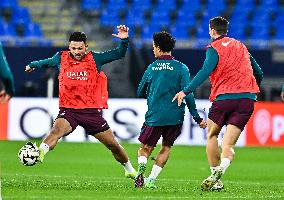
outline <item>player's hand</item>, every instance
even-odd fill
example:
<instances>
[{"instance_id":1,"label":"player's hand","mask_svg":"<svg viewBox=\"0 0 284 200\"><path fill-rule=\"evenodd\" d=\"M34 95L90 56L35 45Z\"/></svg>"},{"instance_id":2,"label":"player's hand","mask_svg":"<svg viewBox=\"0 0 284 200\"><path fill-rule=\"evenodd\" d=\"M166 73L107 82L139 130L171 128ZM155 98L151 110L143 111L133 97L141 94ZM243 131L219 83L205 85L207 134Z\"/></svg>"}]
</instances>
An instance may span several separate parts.
<instances>
[{"instance_id":1,"label":"player's hand","mask_svg":"<svg viewBox=\"0 0 284 200\"><path fill-rule=\"evenodd\" d=\"M281 98L283 102L284 100L284 92L281 92Z\"/></svg>"},{"instance_id":2,"label":"player's hand","mask_svg":"<svg viewBox=\"0 0 284 200\"><path fill-rule=\"evenodd\" d=\"M0 90L0 104L8 103L11 98L11 96L7 94L3 89L1 92Z\"/></svg>"},{"instance_id":3,"label":"player's hand","mask_svg":"<svg viewBox=\"0 0 284 200\"><path fill-rule=\"evenodd\" d=\"M118 33L116 34L112 34L112 36L117 37L121 39L129 38L127 37L129 36L128 33L129 28L127 26L123 25L118 25L120 26L117 26Z\"/></svg>"},{"instance_id":4,"label":"player's hand","mask_svg":"<svg viewBox=\"0 0 284 200\"><path fill-rule=\"evenodd\" d=\"M207 126L207 124L205 120L203 118L202 120L199 124L199 127L205 129Z\"/></svg>"},{"instance_id":5,"label":"player's hand","mask_svg":"<svg viewBox=\"0 0 284 200\"><path fill-rule=\"evenodd\" d=\"M177 93L173 99L172 100L173 103L177 98L178 104L179 107L181 105L183 100L186 95L182 90L181 92Z\"/></svg>"},{"instance_id":6,"label":"player's hand","mask_svg":"<svg viewBox=\"0 0 284 200\"><path fill-rule=\"evenodd\" d=\"M29 72L29 73L33 71L34 69L35 68L31 68L28 64L25 69L25 72Z\"/></svg>"}]
</instances>

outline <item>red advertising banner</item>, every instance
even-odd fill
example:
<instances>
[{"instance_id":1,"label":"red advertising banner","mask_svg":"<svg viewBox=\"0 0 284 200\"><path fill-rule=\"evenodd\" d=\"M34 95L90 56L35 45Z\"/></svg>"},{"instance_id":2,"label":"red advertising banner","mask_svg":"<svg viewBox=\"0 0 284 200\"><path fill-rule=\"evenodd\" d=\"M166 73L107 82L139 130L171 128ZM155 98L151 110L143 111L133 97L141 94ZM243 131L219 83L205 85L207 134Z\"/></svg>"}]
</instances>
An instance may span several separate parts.
<instances>
[{"instance_id":1,"label":"red advertising banner","mask_svg":"<svg viewBox=\"0 0 284 200\"><path fill-rule=\"evenodd\" d=\"M8 126L8 104L0 104L0 140L7 140Z\"/></svg>"},{"instance_id":2,"label":"red advertising banner","mask_svg":"<svg viewBox=\"0 0 284 200\"><path fill-rule=\"evenodd\" d=\"M247 125L246 142L246 146L284 146L284 103L276 103L260 102L256 102L254 112L249 121Z\"/></svg>"}]
</instances>

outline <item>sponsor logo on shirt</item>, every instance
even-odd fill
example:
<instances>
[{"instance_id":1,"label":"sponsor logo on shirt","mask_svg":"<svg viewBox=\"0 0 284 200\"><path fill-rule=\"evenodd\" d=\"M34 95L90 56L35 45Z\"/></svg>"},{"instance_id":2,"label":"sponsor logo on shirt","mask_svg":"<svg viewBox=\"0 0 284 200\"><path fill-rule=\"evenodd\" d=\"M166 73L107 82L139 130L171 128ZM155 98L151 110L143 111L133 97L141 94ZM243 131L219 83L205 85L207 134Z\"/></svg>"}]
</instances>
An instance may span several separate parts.
<instances>
[{"instance_id":1,"label":"sponsor logo on shirt","mask_svg":"<svg viewBox=\"0 0 284 200\"><path fill-rule=\"evenodd\" d=\"M225 43L226 42L222 42L222 45L226 47L233 41L231 40L227 42Z\"/></svg>"},{"instance_id":2,"label":"sponsor logo on shirt","mask_svg":"<svg viewBox=\"0 0 284 200\"><path fill-rule=\"evenodd\" d=\"M170 66L170 63L157 63L157 66L154 67L153 65L152 69L153 71L168 70L173 70L173 67Z\"/></svg>"},{"instance_id":3,"label":"sponsor logo on shirt","mask_svg":"<svg viewBox=\"0 0 284 200\"><path fill-rule=\"evenodd\" d=\"M82 72L66 72L67 77L73 80L88 80L88 75L87 71L82 71L84 72L80 71Z\"/></svg>"}]
</instances>

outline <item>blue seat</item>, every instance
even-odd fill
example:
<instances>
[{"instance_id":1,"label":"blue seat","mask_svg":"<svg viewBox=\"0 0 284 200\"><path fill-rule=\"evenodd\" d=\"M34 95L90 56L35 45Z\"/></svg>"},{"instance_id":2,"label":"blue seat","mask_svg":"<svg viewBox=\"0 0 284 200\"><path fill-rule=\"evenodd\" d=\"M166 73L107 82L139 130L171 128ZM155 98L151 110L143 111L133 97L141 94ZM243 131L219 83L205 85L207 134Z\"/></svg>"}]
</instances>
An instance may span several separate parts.
<instances>
[{"instance_id":1,"label":"blue seat","mask_svg":"<svg viewBox=\"0 0 284 200\"><path fill-rule=\"evenodd\" d=\"M187 27L191 26L195 26L196 25L196 21L195 16L193 13L187 13L183 11L179 11L177 16L176 21L177 26L187 26Z\"/></svg>"},{"instance_id":2,"label":"blue seat","mask_svg":"<svg viewBox=\"0 0 284 200\"><path fill-rule=\"evenodd\" d=\"M153 39L153 35L156 31L157 32L161 31L161 28L157 26L153 25L155 26L151 25L150 25L143 27L143 28L141 36L141 39L146 40L151 40Z\"/></svg>"},{"instance_id":3,"label":"blue seat","mask_svg":"<svg viewBox=\"0 0 284 200\"><path fill-rule=\"evenodd\" d=\"M196 37L196 38L201 39L208 39L210 36L209 37L208 23L206 27L205 26L201 26L197 28Z\"/></svg>"},{"instance_id":4,"label":"blue seat","mask_svg":"<svg viewBox=\"0 0 284 200\"><path fill-rule=\"evenodd\" d=\"M224 0L207 0L207 11L210 13L214 13L215 11L218 16L217 12L218 13L219 13L227 8L226 7Z\"/></svg>"},{"instance_id":5,"label":"blue seat","mask_svg":"<svg viewBox=\"0 0 284 200\"><path fill-rule=\"evenodd\" d=\"M109 0L108 4L107 5L107 9L110 10L115 11L119 11L125 9L127 9L128 6L125 0Z\"/></svg>"},{"instance_id":6,"label":"blue seat","mask_svg":"<svg viewBox=\"0 0 284 200\"><path fill-rule=\"evenodd\" d=\"M142 0L144 1L138 0L134 0L132 1L132 5L131 9L134 10L141 12L142 12L151 8L152 6L151 0Z\"/></svg>"},{"instance_id":7,"label":"blue seat","mask_svg":"<svg viewBox=\"0 0 284 200\"><path fill-rule=\"evenodd\" d=\"M126 17L125 22L126 25L130 26L135 25L140 26L144 24L145 22L144 18L144 14L142 12L138 12L135 10L129 10Z\"/></svg>"},{"instance_id":8,"label":"blue seat","mask_svg":"<svg viewBox=\"0 0 284 200\"><path fill-rule=\"evenodd\" d=\"M31 21L30 14L27 8L19 7L17 7L13 9L12 18L12 22L16 24L23 24L25 25L30 23Z\"/></svg>"},{"instance_id":9,"label":"blue seat","mask_svg":"<svg viewBox=\"0 0 284 200\"><path fill-rule=\"evenodd\" d=\"M183 0L183 3L181 7L181 10L188 11L193 11L193 12L201 9L201 5L200 0Z\"/></svg>"},{"instance_id":10,"label":"blue seat","mask_svg":"<svg viewBox=\"0 0 284 200\"><path fill-rule=\"evenodd\" d=\"M120 24L120 20L121 21L119 16L117 12L115 11L104 10L101 14L100 20L100 24L103 26L115 26Z\"/></svg>"},{"instance_id":11,"label":"blue seat","mask_svg":"<svg viewBox=\"0 0 284 200\"><path fill-rule=\"evenodd\" d=\"M31 24L27 24L29 25L25 27L24 36L27 37L34 37L39 38L43 37L43 33L42 32L39 24L35 23L29 23Z\"/></svg>"},{"instance_id":12,"label":"blue seat","mask_svg":"<svg viewBox=\"0 0 284 200\"><path fill-rule=\"evenodd\" d=\"M0 34L1 36L10 37L15 37L16 35L15 27L13 25L9 23L9 24L0 20Z\"/></svg>"},{"instance_id":13,"label":"blue seat","mask_svg":"<svg viewBox=\"0 0 284 200\"><path fill-rule=\"evenodd\" d=\"M0 10L1 8L4 9L10 9L14 8L18 6L18 4L17 0L1 0L0 3Z\"/></svg>"},{"instance_id":14,"label":"blue seat","mask_svg":"<svg viewBox=\"0 0 284 200\"><path fill-rule=\"evenodd\" d=\"M102 0L82 0L81 4L81 8L86 11L91 11L100 10L102 6L101 1Z\"/></svg>"},{"instance_id":15,"label":"blue seat","mask_svg":"<svg viewBox=\"0 0 284 200\"><path fill-rule=\"evenodd\" d=\"M170 28L170 31L173 36L178 40L188 40L189 38L188 30L185 28L181 29L181 28L177 26L174 26Z\"/></svg>"},{"instance_id":16,"label":"blue seat","mask_svg":"<svg viewBox=\"0 0 284 200\"><path fill-rule=\"evenodd\" d=\"M284 28L278 28L276 31L276 33L274 37L274 39L279 40L284 40Z\"/></svg>"},{"instance_id":17,"label":"blue seat","mask_svg":"<svg viewBox=\"0 0 284 200\"><path fill-rule=\"evenodd\" d=\"M176 4L175 0L157 0L157 6L155 8L156 12L158 9L158 11L162 10L161 11L165 10L163 11L168 10L166 11L171 10L175 10L176 8Z\"/></svg>"},{"instance_id":18,"label":"blue seat","mask_svg":"<svg viewBox=\"0 0 284 200\"><path fill-rule=\"evenodd\" d=\"M253 23L251 24L252 32L250 38L250 39L259 40L268 40L269 38L269 28L268 24L264 23L259 23L255 24Z\"/></svg>"},{"instance_id":19,"label":"blue seat","mask_svg":"<svg viewBox=\"0 0 284 200\"><path fill-rule=\"evenodd\" d=\"M151 20L150 24L158 26L168 26L170 23L169 13L166 11L158 11L156 10L152 13Z\"/></svg>"}]
</instances>

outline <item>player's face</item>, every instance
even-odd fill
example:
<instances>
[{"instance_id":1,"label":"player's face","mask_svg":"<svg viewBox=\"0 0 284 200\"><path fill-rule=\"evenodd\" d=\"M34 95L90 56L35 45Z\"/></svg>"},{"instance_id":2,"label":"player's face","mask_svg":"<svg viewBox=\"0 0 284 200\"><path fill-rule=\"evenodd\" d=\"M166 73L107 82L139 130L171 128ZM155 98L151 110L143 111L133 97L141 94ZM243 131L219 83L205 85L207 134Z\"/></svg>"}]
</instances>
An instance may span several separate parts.
<instances>
[{"instance_id":1,"label":"player's face","mask_svg":"<svg viewBox=\"0 0 284 200\"><path fill-rule=\"evenodd\" d=\"M84 42L72 41L71 41L69 45L69 49L71 53L74 57L76 60L80 60L85 56L87 48L87 46Z\"/></svg>"},{"instance_id":2,"label":"player's face","mask_svg":"<svg viewBox=\"0 0 284 200\"><path fill-rule=\"evenodd\" d=\"M159 50L159 48L155 46L154 41L153 43L153 50L155 57L155 58L159 57L160 48Z\"/></svg>"},{"instance_id":3,"label":"player's face","mask_svg":"<svg viewBox=\"0 0 284 200\"><path fill-rule=\"evenodd\" d=\"M211 39L213 40L214 39L213 36L214 32L213 34L213 29L210 28L210 24L209 27L209 34Z\"/></svg>"}]
</instances>

